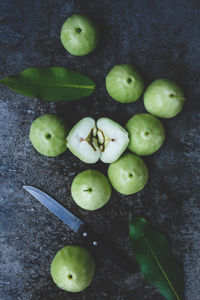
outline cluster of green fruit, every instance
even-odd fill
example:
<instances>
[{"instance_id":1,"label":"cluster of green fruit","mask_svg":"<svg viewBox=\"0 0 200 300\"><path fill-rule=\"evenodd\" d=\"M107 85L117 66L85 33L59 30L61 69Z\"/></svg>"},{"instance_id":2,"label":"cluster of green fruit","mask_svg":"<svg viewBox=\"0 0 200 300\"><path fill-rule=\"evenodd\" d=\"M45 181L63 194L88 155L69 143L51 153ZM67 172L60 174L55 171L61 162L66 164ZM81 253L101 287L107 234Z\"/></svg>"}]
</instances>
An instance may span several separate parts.
<instances>
[{"instance_id":1,"label":"cluster of green fruit","mask_svg":"<svg viewBox=\"0 0 200 300\"><path fill-rule=\"evenodd\" d=\"M162 124L156 117L169 118L176 116L181 110L185 99L181 87L171 79L160 79L156 80L148 86L145 92L144 91L144 82L139 72L129 64L115 65L106 77L106 88L109 95L114 99L122 103L130 103L139 99L143 92L144 96L144 105L148 113L134 115L127 123L125 129L119 124L109 118L100 118L97 122L91 117L83 118L69 131L64 121L56 115L45 115L40 117L33 122L30 129L30 139L35 149L41 154L52 157L62 154L67 148L82 161L88 163L96 163L99 159L105 163L110 163L108 170L108 180L101 172L94 170L87 170L80 173L74 178L71 188L72 197L79 206L88 210L94 210L98 209L107 203L111 195L111 186L121 194L130 195L138 192L143 189L148 179L148 168L140 156L150 155L157 151L163 143L165 138L165 131ZM93 258L87 250L81 247L73 246L66 246L57 253L52 263L51 272L54 281L61 288L73 292L81 291L89 285L94 274L95 267ZM74 15L66 20L61 31L61 40L65 48L73 55L81 56L89 53L94 50L99 40L99 31L96 25L84 15ZM132 153L123 154L127 147Z\"/></svg>"},{"instance_id":2,"label":"cluster of green fruit","mask_svg":"<svg viewBox=\"0 0 200 300\"><path fill-rule=\"evenodd\" d=\"M148 112L158 117L165 118L170 118L176 116L181 110L185 99L183 95L183 90L177 83L172 80L166 79L159 79L150 84L145 92L144 97L144 106ZM99 30L96 24L86 16L79 14L75 14L68 18L62 26L61 35L60 35L62 44L69 53L76 56L83 56L93 51L96 47L99 41ZM112 98L122 103L130 103L139 99L144 90L144 82L139 72L129 64L124 64L120 65L116 65L109 73L106 78L106 87L107 91Z\"/></svg>"},{"instance_id":3,"label":"cluster of green fruit","mask_svg":"<svg viewBox=\"0 0 200 300\"><path fill-rule=\"evenodd\" d=\"M87 117L82 119L75 125L67 135L68 130L63 120L59 117L55 115L45 115L38 118L32 123L30 131L30 139L36 150L42 154L49 156L56 156L64 152L68 147L75 156L87 163L96 163L99 159L106 163L110 163L108 170L108 177L114 189L123 194L128 195L138 192L144 187L148 179L148 170L146 164L138 155L150 155L160 148L165 138L165 132L162 123L155 117L149 114L136 114L127 122L126 126L127 132L121 125L110 119L106 118L102 118L95 122L93 118ZM94 170L87 170L80 173L74 178L71 189L72 197L79 206L85 209L92 210L100 208L110 199L111 193L111 188L108 180L101 172ZM121 155L127 147L130 151L135 152Z\"/></svg>"},{"instance_id":4,"label":"cluster of green fruit","mask_svg":"<svg viewBox=\"0 0 200 300\"><path fill-rule=\"evenodd\" d=\"M99 159L106 163L110 163L108 170L108 177L114 189L123 194L128 195L136 193L143 189L148 179L148 170L146 164L138 155L144 156L152 154L158 150L164 142L165 136L165 131L161 122L154 116L147 113L136 114L129 120L125 126L126 130L118 123L108 118L100 118L97 122L91 117L82 118L68 133L67 127L62 119L55 115L44 115L35 120L31 126L30 133L30 140L37 151L44 155L51 156L56 156L64 152L68 147L73 154L86 163L96 163ZM74 179L71 189L72 196L77 204L84 209L93 210L100 208L110 199L111 193L111 188L109 182L105 176L98 171L94 170L86 170L77 175ZM127 147L132 153L123 154Z\"/></svg>"}]
</instances>

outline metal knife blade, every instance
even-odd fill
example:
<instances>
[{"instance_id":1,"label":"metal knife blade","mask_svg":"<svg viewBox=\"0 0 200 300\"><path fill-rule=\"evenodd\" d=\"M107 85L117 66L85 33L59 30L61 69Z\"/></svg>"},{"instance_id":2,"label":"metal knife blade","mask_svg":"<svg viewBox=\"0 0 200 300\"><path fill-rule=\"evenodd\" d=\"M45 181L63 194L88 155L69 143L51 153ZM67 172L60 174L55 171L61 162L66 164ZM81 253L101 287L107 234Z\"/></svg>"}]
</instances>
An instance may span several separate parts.
<instances>
[{"instance_id":1,"label":"metal knife blade","mask_svg":"<svg viewBox=\"0 0 200 300\"><path fill-rule=\"evenodd\" d=\"M44 192L34 187L30 186L23 186L23 188L29 192L33 196L49 209L53 213L73 230L79 233L81 237L84 244L92 251L95 249L95 253L103 254L109 258L111 262L112 262L119 268L128 272L133 272L138 271L138 267L137 263L122 253L117 251L113 246L106 242L101 240L101 238L86 224L65 208L55 200Z\"/></svg>"},{"instance_id":2,"label":"metal knife blade","mask_svg":"<svg viewBox=\"0 0 200 300\"><path fill-rule=\"evenodd\" d=\"M66 224L73 230L76 232L78 232L82 225L83 227L84 223L83 221L82 221L69 211L51 197L44 192L34 187L30 186L24 186L22 187L38 200L45 206L60 219Z\"/></svg>"}]
</instances>

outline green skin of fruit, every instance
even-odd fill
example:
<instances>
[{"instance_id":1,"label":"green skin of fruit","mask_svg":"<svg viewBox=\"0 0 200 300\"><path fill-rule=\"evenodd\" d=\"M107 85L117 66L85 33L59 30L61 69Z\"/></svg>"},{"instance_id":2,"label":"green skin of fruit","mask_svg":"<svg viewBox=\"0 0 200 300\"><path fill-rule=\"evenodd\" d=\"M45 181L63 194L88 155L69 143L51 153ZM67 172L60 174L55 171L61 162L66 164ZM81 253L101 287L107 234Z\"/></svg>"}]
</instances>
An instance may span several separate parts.
<instances>
[{"instance_id":1,"label":"green skin of fruit","mask_svg":"<svg viewBox=\"0 0 200 300\"><path fill-rule=\"evenodd\" d=\"M106 204L110 198L111 194L111 187L108 180L103 174L98 171L94 170L87 170L77 174L72 183L71 189L71 193L74 200L81 208L88 210L95 210L100 208Z\"/></svg>"},{"instance_id":2,"label":"green skin of fruit","mask_svg":"<svg viewBox=\"0 0 200 300\"><path fill-rule=\"evenodd\" d=\"M150 113L158 117L165 118L171 118L176 116L182 110L184 103L185 99L184 97L184 93L181 87L174 81L170 79L157 79L148 86L144 94L144 105L146 110Z\"/></svg>"},{"instance_id":3,"label":"green skin of fruit","mask_svg":"<svg viewBox=\"0 0 200 300\"><path fill-rule=\"evenodd\" d=\"M87 17L83 15L79 14L74 14L66 20L62 27L61 32L61 41L66 50L71 54L77 56L82 56L87 54L93 51L97 45L99 41L99 31L95 23Z\"/></svg>"},{"instance_id":4,"label":"green skin of fruit","mask_svg":"<svg viewBox=\"0 0 200 300\"><path fill-rule=\"evenodd\" d=\"M71 292L79 292L83 290L90 285L94 275L95 269L95 264L94 260L92 256L88 250L82 247L78 246L66 246L58 251L53 260L51 266L51 275L53 280L59 288Z\"/></svg>"},{"instance_id":5,"label":"green skin of fruit","mask_svg":"<svg viewBox=\"0 0 200 300\"><path fill-rule=\"evenodd\" d=\"M132 65L128 64L120 64L122 65L117 65L113 67L106 77L106 88L108 93L111 97L119 102L124 103L130 103L135 101L139 99L143 92L144 88L144 84L143 80L141 76L138 72Z\"/></svg>"},{"instance_id":6,"label":"green skin of fruit","mask_svg":"<svg viewBox=\"0 0 200 300\"><path fill-rule=\"evenodd\" d=\"M116 162L110 164L109 168L108 169L108 177L112 185L115 190L122 194L129 195L136 193L143 189L147 182L148 178L148 170L146 165L144 161L139 157L133 154L130 153L122 155Z\"/></svg>"},{"instance_id":7,"label":"green skin of fruit","mask_svg":"<svg viewBox=\"0 0 200 300\"><path fill-rule=\"evenodd\" d=\"M147 114L137 114L132 117L126 124L126 128L129 133L130 143L129 141L128 149L136 154L144 156L145 155L149 155L157 151L162 145L164 141L165 137L165 131L163 126L161 122L155 117L151 115L146 113Z\"/></svg>"},{"instance_id":8,"label":"green skin of fruit","mask_svg":"<svg viewBox=\"0 0 200 300\"><path fill-rule=\"evenodd\" d=\"M69 131L66 125L62 119L58 116L52 114L48 114L40 117L35 120L32 124L30 130L29 138L32 143L33 147L41 154L51 157L55 157L61 154L66 151L67 148L66 143L66 137Z\"/></svg>"}]
</instances>

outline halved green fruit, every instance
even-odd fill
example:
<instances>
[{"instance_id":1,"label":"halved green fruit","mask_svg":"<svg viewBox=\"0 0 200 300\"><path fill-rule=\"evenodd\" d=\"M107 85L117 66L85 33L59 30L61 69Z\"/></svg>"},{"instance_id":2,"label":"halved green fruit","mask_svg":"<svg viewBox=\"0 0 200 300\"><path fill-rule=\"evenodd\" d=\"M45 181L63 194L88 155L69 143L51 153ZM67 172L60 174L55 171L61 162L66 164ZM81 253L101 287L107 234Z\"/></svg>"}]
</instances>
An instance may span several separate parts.
<instances>
[{"instance_id":1,"label":"halved green fruit","mask_svg":"<svg viewBox=\"0 0 200 300\"><path fill-rule=\"evenodd\" d=\"M101 118L96 122L92 117L86 117L79 121L72 129L67 137L67 146L73 154L83 161L87 163L94 163L100 160L106 163L110 163L118 159L125 150L129 142L128 134L124 128L116 122L108 118Z\"/></svg>"}]
</instances>

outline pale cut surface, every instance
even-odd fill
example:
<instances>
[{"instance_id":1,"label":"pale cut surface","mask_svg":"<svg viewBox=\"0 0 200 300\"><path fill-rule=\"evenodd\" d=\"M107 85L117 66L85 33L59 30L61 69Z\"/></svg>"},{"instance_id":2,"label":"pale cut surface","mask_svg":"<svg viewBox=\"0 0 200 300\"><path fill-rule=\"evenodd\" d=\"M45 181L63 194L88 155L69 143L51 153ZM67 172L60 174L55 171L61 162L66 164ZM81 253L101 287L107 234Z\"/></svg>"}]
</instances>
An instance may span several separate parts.
<instances>
[{"instance_id":1,"label":"pale cut surface","mask_svg":"<svg viewBox=\"0 0 200 300\"><path fill-rule=\"evenodd\" d=\"M117 160L125 150L127 148L129 141L128 133L127 132L121 125L114 121L108 118L100 118L97 122L97 128L101 130L103 132L105 140L105 145L104 150L105 151L101 152L100 159L102 161L105 163L111 163Z\"/></svg>"},{"instance_id":2,"label":"pale cut surface","mask_svg":"<svg viewBox=\"0 0 200 300\"><path fill-rule=\"evenodd\" d=\"M98 161L100 157L100 151L97 147L93 148L91 144L86 140L95 126L95 120L90 117L86 117L79 121L72 129L69 134L67 138L67 147L69 148L71 152L81 160L87 163L94 163Z\"/></svg>"}]
</instances>

